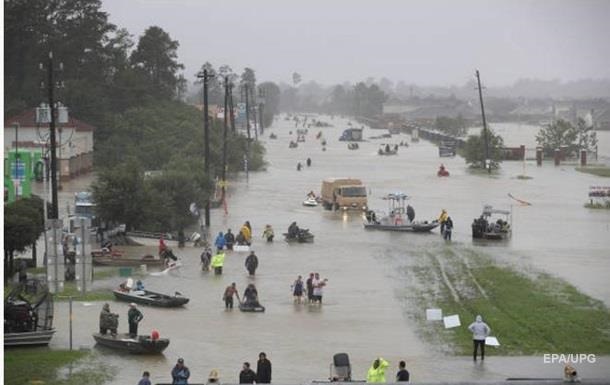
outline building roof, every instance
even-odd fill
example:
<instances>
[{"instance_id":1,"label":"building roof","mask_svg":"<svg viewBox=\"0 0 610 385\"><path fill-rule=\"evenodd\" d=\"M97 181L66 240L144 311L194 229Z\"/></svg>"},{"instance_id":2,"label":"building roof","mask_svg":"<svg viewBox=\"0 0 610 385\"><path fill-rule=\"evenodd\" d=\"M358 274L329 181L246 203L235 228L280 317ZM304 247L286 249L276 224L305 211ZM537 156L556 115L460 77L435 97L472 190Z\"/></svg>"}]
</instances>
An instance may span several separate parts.
<instances>
[{"instance_id":1,"label":"building roof","mask_svg":"<svg viewBox=\"0 0 610 385\"><path fill-rule=\"evenodd\" d=\"M32 108L21 113L15 116L5 119L4 123L4 127L11 127L15 123L19 123L21 128L33 128L35 127L48 128L49 124L36 124L36 109ZM89 124L70 116L69 117L68 123L56 124L57 127L72 128L76 129L76 131L94 131L95 127Z\"/></svg>"}]
</instances>

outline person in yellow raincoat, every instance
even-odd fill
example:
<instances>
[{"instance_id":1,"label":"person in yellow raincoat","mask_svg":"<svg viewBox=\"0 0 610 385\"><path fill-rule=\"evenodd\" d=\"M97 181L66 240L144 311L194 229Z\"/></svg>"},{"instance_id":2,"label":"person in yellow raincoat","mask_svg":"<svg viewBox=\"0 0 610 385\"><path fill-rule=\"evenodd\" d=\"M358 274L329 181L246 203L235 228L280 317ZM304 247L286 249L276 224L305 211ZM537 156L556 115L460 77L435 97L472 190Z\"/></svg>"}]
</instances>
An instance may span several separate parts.
<instances>
[{"instance_id":1,"label":"person in yellow raincoat","mask_svg":"<svg viewBox=\"0 0 610 385\"><path fill-rule=\"evenodd\" d=\"M245 224L241 227L240 231L243 235L247 244L250 245L251 243L252 233L250 227L246 224Z\"/></svg>"},{"instance_id":2,"label":"person in yellow raincoat","mask_svg":"<svg viewBox=\"0 0 610 385\"><path fill-rule=\"evenodd\" d=\"M367 373L367 383L386 383L385 371L389 364L388 362L383 359L384 358L379 357L373 361L372 365L369 369Z\"/></svg>"},{"instance_id":3,"label":"person in yellow raincoat","mask_svg":"<svg viewBox=\"0 0 610 385\"><path fill-rule=\"evenodd\" d=\"M440 231L442 236L444 235L445 225L446 221L449 216L446 210L447 209L442 209L442 211L440 215L438 220L440 223Z\"/></svg>"},{"instance_id":4,"label":"person in yellow raincoat","mask_svg":"<svg viewBox=\"0 0 610 385\"><path fill-rule=\"evenodd\" d=\"M212 257L211 263L211 267L213 268L216 275L222 275L222 271L224 263L225 255L223 251L222 250L218 250L217 254Z\"/></svg>"}]
</instances>

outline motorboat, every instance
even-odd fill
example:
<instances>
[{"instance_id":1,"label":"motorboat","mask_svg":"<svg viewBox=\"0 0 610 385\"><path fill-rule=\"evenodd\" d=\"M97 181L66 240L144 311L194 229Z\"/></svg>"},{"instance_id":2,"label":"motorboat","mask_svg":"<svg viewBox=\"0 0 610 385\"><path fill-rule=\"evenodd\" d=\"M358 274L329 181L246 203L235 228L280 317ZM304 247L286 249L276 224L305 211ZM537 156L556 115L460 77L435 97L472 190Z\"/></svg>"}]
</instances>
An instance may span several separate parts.
<instances>
[{"instance_id":1,"label":"motorboat","mask_svg":"<svg viewBox=\"0 0 610 385\"><path fill-rule=\"evenodd\" d=\"M28 279L11 290L5 298L4 303L4 346L41 346L48 345L55 332L52 323L54 314L53 298L44 280Z\"/></svg>"},{"instance_id":2,"label":"motorboat","mask_svg":"<svg viewBox=\"0 0 610 385\"><path fill-rule=\"evenodd\" d=\"M302 202L303 206L312 207L314 207L318 205L318 202L316 198L310 196Z\"/></svg>"},{"instance_id":3,"label":"motorboat","mask_svg":"<svg viewBox=\"0 0 610 385\"><path fill-rule=\"evenodd\" d=\"M179 307L189 302L189 298L185 297L181 294L177 292L172 296L154 292L147 290L134 290L124 291L120 289L115 289L113 293L116 299L127 302L159 307Z\"/></svg>"},{"instance_id":4,"label":"motorboat","mask_svg":"<svg viewBox=\"0 0 610 385\"><path fill-rule=\"evenodd\" d=\"M99 266L135 266L146 265L149 267L160 267L164 266L165 260L160 258L157 258L151 255L146 255L140 258L119 257L115 257L111 255L101 255L92 253L93 255L93 264Z\"/></svg>"},{"instance_id":5,"label":"motorboat","mask_svg":"<svg viewBox=\"0 0 610 385\"><path fill-rule=\"evenodd\" d=\"M479 218L475 218L471 226L473 239L494 240L505 240L510 238L512 234L512 215L511 211L495 209L490 205L485 205Z\"/></svg>"},{"instance_id":6,"label":"motorboat","mask_svg":"<svg viewBox=\"0 0 610 385\"><path fill-rule=\"evenodd\" d=\"M269 136L269 139L277 139L277 135L273 133L272 132Z\"/></svg>"},{"instance_id":7,"label":"motorboat","mask_svg":"<svg viewBox=\"0 0 610 385\"><path fill-rule=\"evenodd\" d=\"M382 145L380 149L379 147L378 154L383 156L396 155L398 151L398 145L391 147L388 145Z\"/></svg>"},{"instance_id":8,"label":"motorboat","mask_svg":"<svg viewBox=\"0 0 610 385\"><path fill-rule=\"evenodd\" d=\"M350 150L355 150L359 149L359 147L358 143L354 142L351 142L347 144L347 148Z\"/></svg>"},{"instance_id":9,"label":"motorboat","mask_svg":"<svg viewBox=\"0 0 610 385\"><path fill-rule=\"evenodd\" d=\"M364 225L365 229L373 229L387 231L410 232L429 232L440 225L437 220L425 221L414 221L415 213L411 206L406 205L406 200L410 198L405 193L394 193L386 195L383 199L388 201L389 210L387 215L383 215L378 219L377 215L374 211L370 210L366 213L366 219Z\"/></svg>"},{"instance_id":10,"label":"motorboat","mask_svg":"<svg viewBox=\"0 0 610 385\"><path fill-rule=\"evenodd\" d=\"M298 143L293 141L290 141L289 146L289 148L296 148L298 147Z\"/></svg>"},{"instance_id":11,"label":"motorboat","mask_svg":"<svg viewBox=\"0 0 610 385\"><path fill-rule=\"evenodd\" d=\"M149 336L143 336L141 335L133 338L128 335L130 334L118 334L114 335L110 334L93 333L93 337L98 344L109 348L123 351L135 354L158 354L162 352L166 349L170 342L170 340L166 338L153 339Z\"/></svg>"},{"instance_id":12,"label":"motorboat","mask_svg":"<svg viewBox=\"0 0 610 385\"><path fill-rule=\"evenodd\" d=\"M308 229L299 229L299 231L298 236L294 237L290 237L288 233L283 233L286 242L291 243L312 243L314 240L314 234L310 233Z\"/></svg>"}]
</instances>

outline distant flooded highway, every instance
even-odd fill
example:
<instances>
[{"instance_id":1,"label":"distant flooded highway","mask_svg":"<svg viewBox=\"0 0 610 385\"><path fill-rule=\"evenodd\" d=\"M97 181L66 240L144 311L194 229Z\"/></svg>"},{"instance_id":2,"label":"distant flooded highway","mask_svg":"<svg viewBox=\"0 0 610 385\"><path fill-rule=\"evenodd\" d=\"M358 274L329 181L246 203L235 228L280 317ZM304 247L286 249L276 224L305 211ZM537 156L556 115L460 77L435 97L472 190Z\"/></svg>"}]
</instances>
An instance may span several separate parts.
<instances>
[{"instance_id":1,"label":"distant flooded highway","mask_svg":"<svg viewBox=\"0 0 610 385\"><path fill-rule=\"evenodd\" d=\"M199 249L187 247L176 251L184 260L184 267L163 277L146 277L147 289L168 292L179 291L192 299L184 309L158 309L143 307L144 319L140 325L140 333L147 333L154 328L172 340L164 355L155 358L123 355L97 348L101 361L117 369L117 375L111 384L135 383L143 370L151 371L153 382L170 382L170 370L180 356L192 372L191 382L203 382L212 368L220 369L221 382L237 382L242 362L255 363L259 352L265 351L273 364L273 382L295 383L327 379L334 352L346 352L351 356L354 379L364 379L371 361L379 355L392 362L387 378L392 378L399 360L405 359L414 381L464 380L500 380L509 377L557 377L562 367L542 364L542 357L489 357L484 366L473 366L470 357L445 356L439 347L429 346L418 334L417 321L408 315L426 310L414 309L401 268L408 259L447 247L436 230L431 234L410 234L364 231L361 215L330 212L318 207L301 206L308 191L319 192L322 179L330 177L360 177L369 189L369 207L387 212L384 194L401 191L407 194L419 220L434 220L445 207L454 221L453 244L479 252L523 270L533 267L566 280L588 294L610 305L609 261L610 212L584 209L589 186L603 184L603 179L574 171L572 166L555 167L546 162L542 168L529 161L524 168L530 180L515 179L524 170L521 162L503 162L500 174L491 176L469 172L462 158L439 158L436 146L426 141L411 143L408 135L363 142L358 150L351 151L338 138L349 120L323 116L319 119L335 126L328 128L310 128L306 141L293 150L288 148L289 141L295 139L295 124L281 116L262 138L267 149L268 169L230 184L227 216L222 209L212 211L212 236L229 228L236 232L246 219L253 225L253 249L260 259L255 278L249 278L244 267L245 253L228 253L222 277L199 271ZM506 244L485 247L472 244L470 224L480 214L483 204L513 210L513 238ZM322 307L293 304L290 286L299 274L305 278L311 271L329 279ZM225 311L222 296L225 287L235 281L241 294L248 283L255 283L266 312L262 314ZM75 346L94 346L91 334L98 329L98 316L102 303L75 304ZM314 244L286 244L281 235L293 220L316 235ZM67 303L56 304L57 332L51 346L67 348ZM606 356L593 365L580 366L591 377L610 377L610 361ZM409 141L409 148L400 147L396 156L377 156L380 143L396 143ZM111 302L112 311L120 313L120 329L126 331L127 303ZM265 243L260 236L266 223L274 226L276 242ZM443 162L452 176L440 179L435 174ZM326 152L314 135L321 130L327 142ZM507 194L531 202L532 206L519 206ZM112 286L120 282L119 277L95 285ZM381 134L378 130L364 129L365 138ZM309 156L313 166L296 170ZM274 141L268 138L270 132L279 136Z\"/></svg>"}]
</instances>

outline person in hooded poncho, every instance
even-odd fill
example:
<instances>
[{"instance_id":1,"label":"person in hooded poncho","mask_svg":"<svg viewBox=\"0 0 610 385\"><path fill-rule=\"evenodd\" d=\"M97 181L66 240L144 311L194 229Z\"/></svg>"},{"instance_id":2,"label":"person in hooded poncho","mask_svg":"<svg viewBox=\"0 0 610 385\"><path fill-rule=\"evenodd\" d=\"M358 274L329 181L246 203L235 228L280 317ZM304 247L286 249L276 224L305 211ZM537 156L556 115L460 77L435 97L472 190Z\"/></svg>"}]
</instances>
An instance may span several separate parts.
<instances>
[{"instance_id":1,"label":"person in hooded poncho","mask_svg":"<svg viewBox=\"0 0 610 385\"><path fill-rule=\"evenodd\" d=\"M385 374L386 369L390 364L382 358L380 357L373 361L372 365L369 369L367 373L367 383L386 383L386 379Z\"/></svg>"},{"instance_id":2,"label":"person in hooded poncho","mask_svg":"<svg viewBox=\"0 0 610 385\"><path fill-rule=\"evenodd\" d=\"M473 344L474 348L473 353L473 358L475 362L477 358L477 352L479 345L481 350L481 360L484 360L485 344L486 337L490 334L491 329L482 319L481 315L477 315L474 323L470 324L468 328L473 334Z\"/></svg>"}]
</instances>

